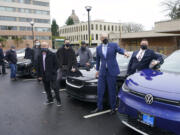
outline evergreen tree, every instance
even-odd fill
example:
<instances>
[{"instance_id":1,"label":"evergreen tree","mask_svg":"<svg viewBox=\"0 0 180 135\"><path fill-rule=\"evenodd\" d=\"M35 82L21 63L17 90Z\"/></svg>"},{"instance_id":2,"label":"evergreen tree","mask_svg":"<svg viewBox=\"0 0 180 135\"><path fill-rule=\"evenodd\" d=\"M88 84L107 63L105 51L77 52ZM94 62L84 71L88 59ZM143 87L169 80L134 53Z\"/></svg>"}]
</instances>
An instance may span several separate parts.
<instances>
[{"instance_id":1,"label":"evergreen tree","mask_svg":"<svg viewBox=\"0 0 180 135\"><path fill-rule=\"evenodd\" d=\"M66 21L66 25L73 25L74 23L73 19L69 17Z\"/></svg>"},{"instance_id":2,"label":"evergreen tree","mask_svg":"<svg viewBox=\"0 0 180 135\"><path fill-rule=\"evenodd\" d=\"M53 19L51 26L52 37L53 36L59 36L59 28L58 24L57 24L55 19Z\"/></svg>"}]
</instances>

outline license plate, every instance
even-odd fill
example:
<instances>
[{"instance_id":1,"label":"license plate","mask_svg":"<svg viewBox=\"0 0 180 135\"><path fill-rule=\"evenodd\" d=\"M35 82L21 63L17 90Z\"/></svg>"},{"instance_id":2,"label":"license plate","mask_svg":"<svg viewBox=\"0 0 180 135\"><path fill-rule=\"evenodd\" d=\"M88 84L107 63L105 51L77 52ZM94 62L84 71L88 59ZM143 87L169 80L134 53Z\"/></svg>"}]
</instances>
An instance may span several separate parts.
<instances>
[{"instance_id":1,"label":"license plate","mask_svg":"<svg viewBox=\"0 0 180 135\"><path fill-rule=\"evenodd\" d=\"M148 125L153 126L154 126L154 117L147 114L142 114L142 122Z\"/></svg>"}]
</instances>

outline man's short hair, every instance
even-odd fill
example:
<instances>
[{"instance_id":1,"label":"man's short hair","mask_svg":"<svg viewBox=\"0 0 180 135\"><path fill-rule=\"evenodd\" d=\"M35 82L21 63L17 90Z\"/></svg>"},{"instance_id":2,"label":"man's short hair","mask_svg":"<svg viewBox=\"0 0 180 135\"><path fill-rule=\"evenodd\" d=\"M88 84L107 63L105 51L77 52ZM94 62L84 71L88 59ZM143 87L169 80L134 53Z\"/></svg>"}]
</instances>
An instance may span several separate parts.
<instances>
[{"instance_id":1,"label":"man's short hair","mask_svg":"<svg viewBox=\"0 0 180 135\"><path fill-rule=\"evenodd\" d=\"M11 45L11 49L15 49L15 46L13 45Z\"/></svg>"},{"instance_id":2,"label":"man's short hair","mask_svg":"<svg viewBox=\"0 0 180 135\"><path fill-rule=\"evenodd\" d=\"M81 41L81 45L86 45L86 42L85 41Z\"/></svg>"},{"instance_id":3,"label":"man's short hair","mask_svg":"<svg viewBox=\"0 0 180 135\"><path fill-rule=\"evenodd\" d=\"M144 39L141 40L141 42L144 41L148 42L148 40L144 38Z\"/></svg>"},{"instance_id":4,"label":"man's short hair","mask_svg":"<svg viewBox=\"0 0 180 135\"><path fill-rule=\"evenodd\" d=\"M70 39L66 39L68 38L64 39L64 44L65 42L66 41L68 41L66 40L70 41Z\"/></svg>"}]
</instances>

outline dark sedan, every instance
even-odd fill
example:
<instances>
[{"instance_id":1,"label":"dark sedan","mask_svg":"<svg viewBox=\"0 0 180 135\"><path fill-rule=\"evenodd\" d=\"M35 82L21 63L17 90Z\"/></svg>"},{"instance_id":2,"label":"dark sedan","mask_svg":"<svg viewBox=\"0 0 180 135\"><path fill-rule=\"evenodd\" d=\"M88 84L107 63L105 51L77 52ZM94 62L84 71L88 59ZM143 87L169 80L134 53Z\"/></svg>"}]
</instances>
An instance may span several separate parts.
<instances>
[{"instance_id":1,"label":"dark sedan","mask_svg":"<svg viewBox=\"0 0 180 135\"><path fill-rule=\"evenodd\" d=\"M84 68L80 68L80 72L82 73L82 76L76 77L67 77L66 84L67 91L68 95L79 100L91 102L96 102L97 100L97 83L98 81L96 77L95 79L95 75L96 71L95 66L94 67L89 70L91 71L89 71ZM117 86L117 93L119 88L120 88L126 77L127 68L130 58L126 58L122 55L119 55L118 53L117 58L118 64L121 71L122 72L118 75L117 80L118 85ZM132 54L132 52L129 53ZM106 95L107 97L107 92Z\"/></svg>"}]
</instances>

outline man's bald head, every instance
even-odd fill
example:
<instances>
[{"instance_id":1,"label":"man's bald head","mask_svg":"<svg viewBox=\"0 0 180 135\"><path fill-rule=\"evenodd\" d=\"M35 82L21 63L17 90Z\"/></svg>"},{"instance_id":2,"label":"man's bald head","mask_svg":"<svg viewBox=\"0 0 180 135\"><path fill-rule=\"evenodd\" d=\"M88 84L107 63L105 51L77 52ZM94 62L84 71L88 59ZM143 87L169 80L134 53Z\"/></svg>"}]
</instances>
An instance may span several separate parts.
<instances>
[{"instance_id":1,"label":"man's bald head","mask_svg":"<svg viewBox=\"0 0 180 135\"><path fill-rule=\"evenodd\" d=\"M102 42L104 39L108 39L108 34L101 34L100 39Z\"/></svg>"},{"instance_id":2,"label":"man's bald head","mask_svg":"<svg viewBox=\"0 0 180 135\"><path fill-rule=\"evenodd\" d=\"M49 48L49 44L46 42L42 42L41 44L41 48Z\"/></svg>"},{"instance_id":3,"label":"man's bald head","mask_svg":"<svg viewBox=\"0 0 180 135\"><path fill-rule=\"evenodd\" d=\"M101 34L100 39L103 44L107 44L108 42L108 34Z\"/></svg>"}]
</instances>

